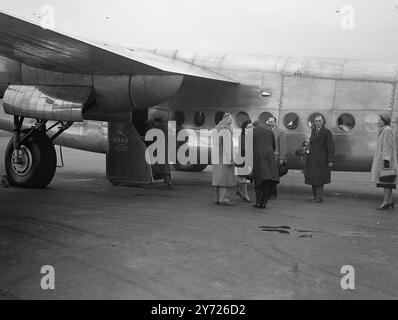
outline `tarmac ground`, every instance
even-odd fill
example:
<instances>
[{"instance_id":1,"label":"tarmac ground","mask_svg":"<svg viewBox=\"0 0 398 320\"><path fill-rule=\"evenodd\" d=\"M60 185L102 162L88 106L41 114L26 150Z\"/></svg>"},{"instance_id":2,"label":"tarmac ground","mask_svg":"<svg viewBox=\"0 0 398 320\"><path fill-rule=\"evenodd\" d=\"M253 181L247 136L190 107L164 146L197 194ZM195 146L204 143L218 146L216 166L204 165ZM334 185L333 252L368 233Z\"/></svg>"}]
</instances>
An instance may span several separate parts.
<instances>
[{"instance_id":1,"label":"tarmac ground","mask_svg":"<svg viewBox=\"0 0 398 320\"><path fill-rule=\"evenodd\" d=\"M0 187L0 299L398 299L398 209L383 211L375 210L382 198L382 191L369 182L369 173L333 172L331 185L326 186L325 203L313 204L306 201L311 195L309 186L304 185L302 172L290 170L278 187L278 199L269 202L266 210L253 208L251 203L245 203L236 198L233 207L216 206L213 202L210 166L202 173L172 172L174 183L172 191L163 186L148 188L115 187L109 184L105 175L105 155L96 154L63 148L65 166L58 169L52 184L46 189L41 190ZM55 290L43 290L40 284L43 276L40 272L44 265L53 266L55 271ZM344 274L340 270L347 264L355 269L355 289L342 290L341 283ZM8 134L1 133L0 138L0 175L4 174L3 159ZM251 184L248 191L254 200L254 190Z\"/></svg>"}]
</instances>

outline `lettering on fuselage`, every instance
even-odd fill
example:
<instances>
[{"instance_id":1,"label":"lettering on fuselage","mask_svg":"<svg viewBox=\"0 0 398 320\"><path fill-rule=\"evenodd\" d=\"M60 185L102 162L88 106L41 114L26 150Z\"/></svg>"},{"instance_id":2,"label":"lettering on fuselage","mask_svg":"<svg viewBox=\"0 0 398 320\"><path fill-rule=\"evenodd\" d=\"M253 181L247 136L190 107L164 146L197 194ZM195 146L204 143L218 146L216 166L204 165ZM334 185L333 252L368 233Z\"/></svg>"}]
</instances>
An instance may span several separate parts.
<instances>
[{"instance_id":1,"label":"lettering on fuselage","mask_svg":"<svg viewBox=\"0 0 398 320\"><path fill-rule=\"evenodd\" d=\"M115 137L117 138L113 138L112 142L115 143L128 144L129 142L129 138L123 138Z\"/></svg>"}]
</instances>

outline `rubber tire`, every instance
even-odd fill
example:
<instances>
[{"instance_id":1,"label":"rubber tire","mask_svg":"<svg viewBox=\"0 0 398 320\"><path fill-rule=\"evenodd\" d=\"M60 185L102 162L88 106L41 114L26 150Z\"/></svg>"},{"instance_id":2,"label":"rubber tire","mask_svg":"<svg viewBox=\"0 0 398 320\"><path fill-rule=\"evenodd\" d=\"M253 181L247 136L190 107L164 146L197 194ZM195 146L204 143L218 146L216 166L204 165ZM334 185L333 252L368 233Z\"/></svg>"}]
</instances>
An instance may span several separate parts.
<instances>
[{"instance_id":1,"label":"rubber tire","mask_svg":"<svg viewBox=\"0 0 398 320\"><path fill-rule=\"evenodd\" d=\"M29 173L23 177L16 174L12 168L12 156L14 149L14 137L9 142L5 154L5 165L7 177L12 186L30 188L45 188L50 184L55 174L57 161L56 152L53 144L46 134L38 131L36 131L21 144L31 151L30 152L32 157L32 166ZM26 134L29 130L25 130L21 132Z\"/></svg>"},{"instance_id":2,"label":"rubber tire","mask_svg":"<svg viewBox=\"0 0 398 320\"><path fill-rule=\"evenodd\" d=\"M187 164L188 165L183 165L179 163L175 163L174 166L175 170L179 171L194 172L201 172L208 166L205 164L197 164L193 165Z\"/></svg>"}]
</instances>

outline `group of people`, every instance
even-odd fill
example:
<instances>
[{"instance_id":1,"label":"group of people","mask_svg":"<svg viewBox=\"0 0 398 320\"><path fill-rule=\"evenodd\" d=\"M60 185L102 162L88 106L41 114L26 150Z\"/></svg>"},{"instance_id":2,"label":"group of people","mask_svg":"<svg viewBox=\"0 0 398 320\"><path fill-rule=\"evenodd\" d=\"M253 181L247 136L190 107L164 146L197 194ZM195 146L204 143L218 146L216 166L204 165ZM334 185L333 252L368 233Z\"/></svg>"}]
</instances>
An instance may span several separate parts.
<instances>
[{"instance_id":1,"label":"group of people","mask_svg":"<svg viewBox=\"0 0 398 320\"><path fill-rule=\"evenodd\" d=\"M254 179L256 200L253 206L257 208L266 208L268 201L277 198L277 185L280 180L280 167L286 164L286 135L277 125L276 117L270 117L265 124L255 120L253 124L249 121L242 125L241 144L240 152L245 153L244 137L247 130L253 130L253 164L252 173L247 176L235 176L235 163L225 164L213 164L213 175L212 184L215 188L215 204L229 206L233 205L232 196L235 190L243 201L251 202L247 190L247 184ZM303 152L298 154L304 158L304 168L305 184L311 185L313 196L308 200L312 203L319 203L323 202L324 185L331 182L331 170L335 162L335 146L332 133L325 126L325 120L322 115L317 115L314 119L310 139L303 146ZM376 183L378 187L384 188L384 199L378 209L383 210L395 207L392 198L392 190L396 188L397 166L396 143L394 131L391 126L391 118L389 114L379 114L378 131L371 172L371 181ZM231 127L233 119L231 114L226 113L216 127L216 131L228 130L232 133ZM223 150L223 142L221 138L219 150Z\"/></svg>"},{"instance_id":2,"label":"group of people","mask_svg":"<svg viewBox=\"0 0 398 320\"><path fill-rule=\"evenodd\" d=\"M245 136L248 130L253 130L253 168L250 174L243 176L235 176L235 167L234 163L221 164L213 164L213 176L212 183L215 188L215 204L228 206L233 205L232 200L232 194L237 186L236 193L243 201L250 202L250 198L247 191L247 184L254 179L256 197L255 208L266 208L268 200L277 198L277 185L280 179L279 166L286 164L286 140L285 133L276 125L276 118L272 117L265 123L247 121L242 124L242 132L240 138L240 151L245 154ZM226 113L218 124L215 129L218 131L229 130L231 139L232 139L232 114ZM224 140L220 139L220 159L224 151L223 146ZM228 151L232 153L232 149ZM231 153L230 157L234 157Z\"/></svg>"}]
</instances>

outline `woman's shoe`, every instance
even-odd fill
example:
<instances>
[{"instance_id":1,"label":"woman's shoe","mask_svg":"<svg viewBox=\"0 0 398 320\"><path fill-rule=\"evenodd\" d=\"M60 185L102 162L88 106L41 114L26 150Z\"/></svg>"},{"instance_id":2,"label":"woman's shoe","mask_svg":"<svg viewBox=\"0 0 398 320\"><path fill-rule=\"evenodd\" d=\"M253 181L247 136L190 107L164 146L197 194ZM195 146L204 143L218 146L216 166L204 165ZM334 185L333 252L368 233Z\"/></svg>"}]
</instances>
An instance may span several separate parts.
<instances>
[{"instance_id":1,"label":"woman's shoe","mask_svg":"<svg viewBox=\"0 0 398 320\"><path fill-rule=\"evenodd\" d=\"M251 202L250 199L246 198L242 198L243 201L246 202Z\"/></svg>"},{"instance_id":2,"label":"woman's shoe","mask_svg":"<svg viewBox=\"0 0 398 320\"><path fill-rule=\"evenodd\" d=\"M262 208L262 205L257 203L253 205L253 207L258 208Z\"/></svg>"},{"instance_id":3,"label":"woman's shoe","mask_svg":"<svg viewBox=\"0 0 398 320\"><path fill-rule=\"evenodd\" d=\"M392 209L394 209L395 203L390 203L391 210Z\"/></svg>"},{"instance_id":4,"label":"woman's shoe","mask_svg":"<svg viewBox=\"0 0 398 320\"><path fill-rule=\"evenodd\" d=\"M381 205L381 206L376 209L378 210L385 210L389 208L391 204L389 203L385 203L387 204Z\"/></svg>"}]
</instances>

